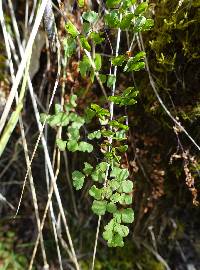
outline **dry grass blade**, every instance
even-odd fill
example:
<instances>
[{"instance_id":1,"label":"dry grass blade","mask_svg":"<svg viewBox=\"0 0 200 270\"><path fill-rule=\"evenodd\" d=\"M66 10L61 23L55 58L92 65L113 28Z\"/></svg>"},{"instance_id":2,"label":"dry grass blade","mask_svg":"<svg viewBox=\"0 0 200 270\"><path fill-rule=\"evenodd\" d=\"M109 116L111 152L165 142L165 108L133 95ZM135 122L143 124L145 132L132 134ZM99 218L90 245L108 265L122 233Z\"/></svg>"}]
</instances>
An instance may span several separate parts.
<instances>
[{"instance_id":1,"label":"dry grass blade","mask_svg":"<svg viewBox=\"0 0 200 270\"><path fill-rule=\"evenodd\" d=\"M29 174L29 179L30 183L34 206L37 224L38 228L40 228L40 221L38 207L36 193L35 189L32 175L31 170ZM28 167L29 161L30 163L28 152L27 141L26 143L25 132L24 127L21 115L19 113L19 120L21 133L23 146L27 165ZM15 81L13 65L11 57L11 53L10 48L8 42L12 40L10 36L10 34L5 31L4 32L4 39L7 45L6 48L8 57L10 58L10 70L12 81L13 82ZM43 236L42 234L40 240L41 244L41 248L43 257L44 265L47 268L46 266L48 265L47 262L46 254L44 246ZM15 16L13 10L11 1L9 0L9 6L11 13L11 17L13 23L13 20L16 24ZM14 54L16 53L16 51L13 43L13 45L12 49ZM16 103L18 103L18 96L16 92ZM18 58L16 57L14 57L17 62ZM1 19L4 20L4 18Z\"/></svg>"},{"instance_id":2,"label":"dry grass blade","mask_svg":"<svg viewBox=\"0 0 200 270\"><path fill-rule=\"evenodd\" d=\"M4 127L7 118L9 113L17 90L24 73L28 60L29 59L31 54L32 48L39 26L41 22L46 5L48 0L43 0L38 10L33 27L32 31L29 38L22 60L18 68L15 79L15 83L13 84L8 98L3 112L0 121L0 133L1 133ZM2 1L0 1L0 18L3 16Z\"/></svg>"}]
</instances>

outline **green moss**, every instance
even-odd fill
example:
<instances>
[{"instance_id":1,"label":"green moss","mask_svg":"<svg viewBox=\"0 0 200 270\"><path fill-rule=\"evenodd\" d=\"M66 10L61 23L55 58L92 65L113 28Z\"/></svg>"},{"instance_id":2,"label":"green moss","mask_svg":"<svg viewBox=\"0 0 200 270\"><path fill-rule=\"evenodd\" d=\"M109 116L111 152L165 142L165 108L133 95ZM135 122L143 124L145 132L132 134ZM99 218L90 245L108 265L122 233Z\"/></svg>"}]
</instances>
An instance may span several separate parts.
<instances>
[{"instance_id":1,"label":"green moss","mask_svg":"<svg viewBox=\"0 0 200 270\"><path fill-rule=\"evenodd\" d=\"M124 248L118 248L114 249L106 248L100 248L98 249L104 252L98 252L97 257L95 263L95 270L137 270L141 268L141 269L146 270L165 270L165 266L155 258L155 256L147 250L141 246L140 250L134 244L132 241L128 241L130 242L127 242ZM81 268L84 270L89 270L91 267L91 261L83 260L79 263L81 263Z\"/></svg>"},{"instance_id":2,"label":"green moss","mask_svg":"<svg viewBox=\"0 0 200 270\"><path fill-rule=\"evenodd\" d=\"M9 231L8 232L4 234L2 232L0 235L0 269L5 270L11 270L15 269L16 270L20 270L27 269L28 265L28 262L25 256L17 253L14 251L14 247L15 235L13 232Z\"/></svg>"}]
</instances>

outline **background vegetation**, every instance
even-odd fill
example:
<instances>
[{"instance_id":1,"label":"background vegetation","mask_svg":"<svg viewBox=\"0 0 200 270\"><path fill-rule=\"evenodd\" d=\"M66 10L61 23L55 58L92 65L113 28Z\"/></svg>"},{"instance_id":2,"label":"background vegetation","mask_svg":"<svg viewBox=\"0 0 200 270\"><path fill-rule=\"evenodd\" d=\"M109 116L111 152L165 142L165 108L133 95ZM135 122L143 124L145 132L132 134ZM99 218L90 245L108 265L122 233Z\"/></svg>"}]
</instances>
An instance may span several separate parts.
<instances>
[{"instance_id":1,"label":"background vegetation","mask_svg":"<svg viewBox=\"0 0 200 270\"><path fill-rule=\"evenodd\" d=\"M103 114L96 111L97 116L80 131L80 140L91 144L94 150L90 152L90 146L82 145L82 152L70 150L65 137L68 130L63 126L62 138L65 142L61 141L61 122L51 124L55 119L48 119L42 136L42 120L55 113L55 104L70 104L69 111L83 118L85 109L95 103L109 111L110 102L104 97L112 95L113 81L105 83L101 86L95 72L108 75L110 71L111 56L115 55L118 26L105 25L105 8L112 12L120 8L113 5L112 1L86 1L54 1L53 12L42 22L36 36L32 37L33 47L31 60L29 50L24 54L24 49L34 29L34 22L39 22L38 7L40 1L0 1L1 19L0 68L0 111L2 116L6 104L11 99L9 95L15 86L19 92L9 111L8 119L12 119L13 112L18 112L18 117L2 130L0 143L1 147L7 139L6 147L2 150L0 164L0 214L0 269L28 269L36 243L39 243L32 269L78 269L76 258L81 269L91 269L98 219L91 209L94 200L87 194L92 185L91 179L79 190L81 175L73 187L76 177L72 177L74 171L83 171L85 161L96 167L103 159L105 153L109 152L106 140L104 147L99 148L102 139L91 141L86 136L99 128L98 116ZM126 121L121 123L129 127L127 134L127 151L121 154L120 168L128 170L133 189L130 193L133 201L128 207L133 209L135 213L134 223L129 224L129 234L124 240L124 247L109 247L102 235L104 226L110 221L109 214L102 218L94 269L129 269L162 270L166 269L189 270L200 269L200 214L199 210L200 164L199 154L200 78L199 32L200 22L200 0L188 1L153 0L148 2L148 9L144 12L145 17L154 21L154 26L148 31L132 33L130 29L122 30L119 54L131 59L141 50L146 52L145 68L137 72L124 72L122 65L118 66L115 96L119 95L128 87L134 87L133 96L137 103L114 107L114 120L126 115ZM84 34L83 22L89 22L87 18L80 19L82 14L91 10L99 14L98 22L92 26L102 39L94 48L101 56L102 64L99 70L94 70L83 58L90 46L94 47L94 37L86 40L75 31ZM41 226L49 193L52 194L42 234L37 231ZM25 61L20 80L21 59ZM57 179L53 189L51 184L52 178ZM46 19L50 18L54 22L52 27ZM66 27L70 20L73 24L72 28ZM120 140L114 147L122 146ZM131 41L135 34L135 38L130 50ZM99 63L93 54L95 65ZM26 67L30 61L29 72ZM6 130L10 136L4 136ZM32 154L34 158L29 166ZM24 186L25 176L28 182ZM132 6L139 5L139 1ZM125 208L126 203L121 204Z\"/></svg>"}]
</instances>

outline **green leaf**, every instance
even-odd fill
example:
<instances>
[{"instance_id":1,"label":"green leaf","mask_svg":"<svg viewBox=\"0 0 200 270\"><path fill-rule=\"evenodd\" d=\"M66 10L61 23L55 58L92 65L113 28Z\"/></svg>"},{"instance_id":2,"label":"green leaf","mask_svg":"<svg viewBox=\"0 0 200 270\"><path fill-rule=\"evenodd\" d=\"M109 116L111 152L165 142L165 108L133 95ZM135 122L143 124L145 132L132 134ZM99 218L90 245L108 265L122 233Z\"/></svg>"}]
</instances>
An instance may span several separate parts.
<instances>
[{"instance_id":1,"label":"green leaf","mask_svg":"<svg viewBox=\"0 0 200 270\"><path fill-rule=\"evenodd\" d=\"M143 31L147 31L151 29L154 25L154 20L151 19L147 19L145 23L144 25L143 23L142 30Z\"/></svg>"},{"instance_id":2,"label":"green leaf","mask_svg":"<svg viewBox=\"0 0 200 270\"><path fill-rule=\"evenodd\" d=\"M111 219L111 220L104 228L103 237L107 242L108 240L108 246L111 247L118 247L116 246L122 247L124 244L123 239L124 235L127 235L128 231L126 226L118 224L116 221L116 219Z\"/></svg>"},{"instance_id":3,"label":"green leaf","mask_svg":"<svg viewBox=\"0 0 200 270\"><path fill-rule=\"evenodd\" d=\"M84 183L85 175L83 174L79 171L76 170L72 173L73 185L74 186L76 190L80 190L83 186Z\"/></svg>"},{"instance_id":4,"label":"green leaf","mask_svg":"<svg viewBox=\"0 0 200 270\"><path fill-rule=\"evenodd\" d=\"M118 122L117 120L113 120L109 122L110 126L121 129L126 130L126 131L130 129L129 128L128 126Z\"/></svg>"},{"instance_id":5,"label":"green leaf","mask_svg":"<svg viewBox=\"0 0 200 270\"><path fill-rule=\"evenodd\" d=\"M123 247L124 246L123 237L118 234L114 234L112 240L112 242L107 244L109 245L107 246L114 247Z\"/></svg>"},{"instance_id":6,"label":"green leaf","mask_svg":"<svg viewBox=\"0 0 200 270\"><path fill-rule=\"evenodd\" d=\"M88 139L91 140L96 139L94 138L99 139L101 138L101 132L102 131L98 130L96 131L95 131L91 133L88 134Z\"/></svg>"},{"instance_id":7,"label":"green leaf","mask_svg":"<svg viewBox=\"0 0 200 270\"><path fill-rule=\"evenodd\" d=\"M80 34L75 25L73 25L73 23L69 21L66 25L66 29L69 34L74 38L75 38Z\"/></svg>"},{"instance_id":8,"label":"green leaf","mask_svg":"<svg viewBox=\"0 0 200 270\"><path fill-rule=\"evenodd\" d=\"M106 2L106 6L109 8L113 8L119 5L121 1L122 0L107 0Z\"/></svg>"},{"instance_id":9,"label":"green leaf","mask_svg":"<svg viewBox=\"0 0 200 270\"><path fill-rule=\"evenodd\" d=\"M143 26L144 26L146 22L146 18L143 16L139 16L135 21L134 28L134 32L141 32L143 28Z\"/></svg>"},{"instance_id":10,"label":"green leaf","mask_svg":"<svg viewBox=\"0 0 200 270\"><path fill-rule=\"evenodd\" d=\"M116 76L112 75L108 75L107 85L110 89L116 82Z\"/></svg>"},{"instance_id":11,"label":"green leaf","mask_svg":"<svg viewBox=\"0 0 200 270\"><path fill-rule=\"evenodd\" d=\"M93 180L95 181L102 182L105 178L105 172L107 169L108 164L106 162L102 162L96 166L95 170L92 174L92 176L91 174Z\"/></svg>"},{"instance_id":12,"label":"green leaf","mask_svg":"<svg viewBox=\"0 0 200 270\"><path fill-rule=\"evenodd\" d=\"M109 119L104 116L99 116L99 121L102 126L104 126L108 124L109 120Z\"/></svg>"},{"instance_id":13,"label":"green leaf","mask_svg":"<svg viewBox=\"0 0 200 270\"><path fill-rule=\"evenodd\" d=\"M101 200L102 194L102 190L97 188L94 184L90 189L89 191L90 197L91 195L94 199L98 200Z\"/></svg>"},{"instance_id":14,"label":"green leaf","mask_svg":"<svg viewBox=\"0 0 200 270\"><path fill-rule=\"evenodd\" d=\"M92 11L87 11L89 12L84 12L82 15L83 19L84 19L90 23L95 23L98 19L98 14L96 12Z\"/></svg>"},{"instance_id":15,"label":"green leaf","mask_svg":"<svg viewBox=\"0 0 200 270\"><path fill-rule=\"evenodd\" d=\"M85 54L83 57L83 60L79 62L79 67L80 73L83 78L85 78L88 71L90 71L91 67L91 64L87 56Z\"/></svg>"},{"instance_id":16,"label":"green leaf","mask_svg":"<svg viewBox=\"0 0 200 270\"><path fill-rule=\"evenodd\" d=\"M100 131L102 132L101 133L103 137L107 137L108 138L113 137L114 134L115 133L110 130L106 130L104 129Z\"/></svg>"},{"instance_id":17,"label":"green leaf","mask_svg":"<svg viewBox=\"0 0 200 270\"><path fill-rule=\"evenodd\" d=\"M93 150L93 146L90 144L86 142L80 142L78 146L78 150L82 152L86 152L91 153Z\"/></svg>"},{"instance_id":18,"label":"green leaf","mask_svg":"<svg viewBox=\"0 0 200 270\"><path fill-rule=\"evenodd\" d=\"M123 205L128 205L132 204L132 194L128 194L122 193L119 200L119 203Z\"/></svg>"},{"instance_id":19,"label":"green leaf","mask_svg":"<svg viewBox=\"0 0 200 270\"><path fill-rule=\"evenodd\" d=\"M139 61L144 59L146 54L144 53L146 52L140 52L135 56L130 58L127 63L125 67L124 66L124 71L139 71L139 70L144 68L145 67L145 63L143 61Z\"/></svg>"},{"instance_id":20,"label":"green leaf","mask_svg":"<svg viewBox=\"0 0 200 270\"><path fill-rule=\"evenodd\" d=\"M123 4L122 8L125 10L126 10L130 7L136 3L136 0L123 0L123 2L122 0Z\"/></svg>"},{"instance_id":21,"label":"green leaf","mask_svg":"<svg viewBox=\"0 0 200 270\"><path fill-rule=\"evenodd\" d=\"M75 128L77 127L69 126L68 129L68 133L67 134L70 140L75 140L76 141L80 138L79 129Z\"/></svg>"},{"instance_id":22,"label":"green leaf","mask_svg":"<svg viewBox=\"0 0 200 270\"><path fill-rule=\"evenodd\" d=\"M112 195L112 190L108 185L107 187L103 187L103 189L102 196L106 198L107 199L109 199Z\"/></svg>"},{"instance_id":23,"label":"green leaf","mask_svg":"<svg viewBox=\"0 0 200 270\"><path fill-rule=\"evenodd\" d=\"M63 126L67 126L69 123L69 118L67 114L63 113L62 114L60 125Z\"/></svg>"},{"instance_id":24,"label":"green leaf","mask_svg":"<svg viewBox=\"0 0 200 270\"><path fill-rule=\"evenodd\" d=\"M110 221L104 228L105 231L103 233L103 238L108 241L111 242L112 242L113 235L113 231L115 223L115 221L116 220L112 219Z\"/></svg>"},{"instance_id":25,"label":"green leaf","mask_svg":"<svg viewBox=\"0 0 200 270\"><path fill-rule=\"evenodd\" d=\"M117 223L121 223L122 220L121 219L122 216L120 211L119 210L117 211L113 214L114 219L116 222Z\"/></svg>"},{"instance_id":26,"label":"green leaf","mask_svg":"<svg viewBox=\"0 0 200 270\"><path fill-rule=\"evenodd\" d=\"M71 126L74 128L80 129L80 127L84 125L85 121L83 117L79 116L77 116L75 121L73 122Z\"/></svg>"},{"instance_id":27,"label":"green leaf","mask_svg":"<svg viewBox=\"0 0 200 270\"><path fill-rule=\"evenodd\" d=\"M137 103L137 101L131 97L124 98L123 96L111 96L107 98L109 99L108 100L112 101L115 104L119 105L120 107L123 106L132 105L136 103Z\"/></svg>"},{"instance_id":28,"label":"green leaf","mask_svg":"<svg viewBox=\"0 0 200 270\"><path fill-rule=\"evenodd\" d=\"M111 11L110 13L105 15L105 23L111 28L118 28L120 24L119 15L120 14L116 11Z\"/></svg>"},{"instance_id":29,"label":"green leaf","mask_svg":"<svg viewBox=\"0 0 200 270\"><path fill-rule=\"evenodd\" d=\"M111 202L107 204L107 206L106 210L110 213L115 213L117 210L116 204L115 204Z\"/></svg>"},{"instance_id":30,"label":"green leaf","mask_svg":"<svg viewBox=\"0 0 200 270\"><path fill-rule=\"evenodd\" d=\"M102 63L102 59L100 54L95 54L95 58L94 61L97 72L98 71L101 69Z\"/></svg>"},{"instance_id":31,"label":"green leaf","mask_svg":"<svg viewBox=\"0 0 200 270\"><path fill-rule=\"evenodd\" d=\"M65 114L67 114L68 116L69 113L73 108L71 104L67 103L65 105L64 103L64 108ZM69 120L70 120L70 119L69 118Z\"/></svg>"},{"instance_id":32,"label":"green leaf","mask_svg":"<svg viewBox=\"0 0 200 270\"><path fill-rule=\"evenodd\" d=\"M146 53L142 51L138 53L133 57L132 56L132 61L135 62L142 60L145 58L146 54Z\"/></svg>"},{"instance_id":33,"label":"green leaf","mask_svg":"<svg viewBox=\"0 0 200 270\"><path fill-rule=\"evenodd\" d=\"M137 96L139 93L140 92L134 89L136 88L132 87L127 87L129 88L125 89L122 95L122 98L130 100L129 101L128 105L130 102L130 101L136 97L137 97Z\"/></svg>"},{"instance_id":34,"label":"green leaf","mask_svg":"<svg viewBox=\"0 0 200 270\"><path fill-rule=\"evenodd\" d=\"M44 123L45 120L48 124L48 120L51 116L47 114L43 113L40 114L40 119L41 123Z\"/></svg>"},{"instance_id":35,"label":"green leaf","mask_svg":"<svg viewBox=\"0 0 200 270\"><path fill-rule=\"evenodd\" d=\"M134 15L138 16L139 15L143 13L147 10L148 6L148 3L147 2L143 2L139 4L135 10Z\"/></svg>"},{"instance_id":36,"label":"green leaf","mask_svg":"<svg viewBox=\"0 0 200 270\"><path fill-rule=\"evenodd\" d=\"M120 28L123 30L129 29L132 23L132 19L134 18L134 14L133 13L129 13L124 16L123 17L120 24Z\"/></svg>"},{"instance_id":37,"label":"green leaf","mask_svg":"<svg viewBox=\"0 0 200 270\"><path fill-rule=\"evenodd\" d=\"M114 230L116 232L122 237L126 237L129 233L129 230L127 226L119 224L120 223L115 223Z\"/></svg>"},{"instance_id":38,"label":"green leaf","mask_svg":"<svg viewBox=\"0 0 200 270\"><path fill-rule=\"evenodd\" d=\"M92 32L90 34L90 38L94 43L94 44L98 45L96 44L100 44L106 39L102 37L101 38L102 33Z\"/></svg>"},{"instance_id":39,"label":"green leaf","mask_svg":"<svg viewBox=\"0 0 200 270\"><path fill-rule=\"evenodd\" d=\"M120 186L120 183L117 181L113 179L114 180L110 180L109 183L110 188L111 186L112 191L116 191Z\"/></svg>"},{"instance_id":40,"label":"green leaf","mask_svg":"<svg viewBox=\"0 0 200 270\"><path fill-rule=\"evenodd\" d=\"M135 62L137 63L132 63L128 65L130 66L126 69L125 67L124 71L138 71L145 68L145 63L143 62Z\"/></svg>"},{"instance_id":41,"label":"green leaf","mask_svg":"<svg viewBox=\"0 0 200 270\"><path fill-rule=\"evenodd\" d=\"M130 87L126 89L121 96L112 96L108 97L109 101L113 102L115 104L119 105L120 107L123 106L132 105L138 102L134 99L138 94L139 92L133 89L135 88L131 87Z\"/></svg>"},{"instance_id":42,"label":"green leaf","mask_svg":"<svg viewBox=\"0 0 200 270\"><path fill-rule=\"evenodd\" d=\"M125 140L127 139L126 132L125 130L119 130L121 131L117 131L115 134L115 138L114 136L113 139L118 140L120 141Z\"/></svg>"},{"instance_id":43,"label":"green leaf","mask_svg":"<svg viewBox=\"0 0 200 270\"><path fill-rule=\"evenodd\" d=\"M60 151L64 151L66 149L66 145L67 141L63 141L62 139L56 139L56 143Z\"/></svg>"},{"instance_id":44,"label":"green leaf","mask_svg":"<svg viewBox=\"0 0 200 270\"><path fill-rule=\"evenodd\" d=\"M104 116L110 116L110 114L109 110L103 108L96 104L91 104L91 108L97 113L98 117L102 118Z\"/></svg>"},{"instance_id":45,"label":"green leaf","mask_svg":"<svg viewBox=\"0 0 200 270\"><path fill-rule=\"evenodd\" d=\"M89 43L85 37L83 36L81 36L80 39L81 46L88 51L91 51L91 47Z\"/></svg>"},{"instance_id":46,"label":"green leaf","mask_svg":"<svg viewBox=\"0 0 200 270\"><path fill-rule=\"evenodd\" d=\"M85 3L85 0L78 0L78 4L80 8L84 7Z\"/></svg>"},{"instance_id":47,"label":"green leaf","mask_svg":"<svg viewBox=\"0 0 200 270\"><path fill-rule=\"evenodd\" d=\"M128 150L128 145L123 145L115 148L119 151L119 152L124 153Z\"/></svg>"},{"instance_id":48,"label":"green leaf","mask_svg":"<svg viewBox=\"0 0 200 270\"><path fill-rule=\"evenodd\" d=\"M103 182L105 178L105 173L100 170L101 169L97 167L94 172L92 172L91 176L93 180L93 181L98 182Z\"/></svg>"},{"instance_id":49,"label":"green leaf","mask_svg":"<svg viewBox=\"0 0 200 270\"><path fill-rule=\"evenodd\" d=\"M60 112L55 115L53 115L48 118L48 122L51 127L58 126L67 126L69 122L68 115L63 112Z\"/></svg>"},{"instance_id":50,"label":"green leaf","mask_svg":"<svg viewBox=\"0 0 200 270\"><path fill-rule=\"evenodd\" d=\"M108 167L108 163L104 162L100 162L102 163L99 163L98 168L100 168L101 171L104 172L106 171Z\"/></svg>"},{"instance_id":51,"label":"green leaf","mask_svg":"<svg viewBox=\"0 0 200 270\"><path fill-rule=\"evenodd\" d=\"M106 211L107 202L105 200L101 201L94 200L93 202L92 209L93 212L98 215L104 215Z\"/></svg>"},{"instance_id":52,"label":"green leaf","mask_svg":"<svg viewBox=\"0 0 200 270\"><path fill-rule=\"evenodd\" d=\"M131 193L133 190L133 182L129 180L125 180L123 181L122 182L121 187L123 192L127 193Z\"/></svg>"},{"instance_id":53,"label":"green leaf","mask_svg":"<svg viewBox=\"0 0 200 270\"><path fill-rule=\"evenodd\" d=\"M122 218L122 222L127 223L133 223L134 219L134 213L132 208L126 208L128 209L123 209L122 213L121 211Z\"/></svg>"},{"instance_id":54,"label":"green leaf","mask_svg":"<svg viewBox=\"0 0 200 270\"><path fill-rule=\"evenodd\" d=\"M75 51L76 47L76 41L71 37L67 37L65 38L64 38L63 42L63 46L65 54L67 57L71 57Z\"/></svg>"},{"instance_id":55,"label":"green leaf","mask_svg":"<svg viewBox=\"0 0 200 270\"><path fill-rule=\"evenodd\" d=\"M76 140L69 140L67 144L67 147L69 151L74 152L79 150L78 144Z\"/></svg>"},{"instance_id":56,"label":"green leaf","mask_svg":"<svg viewBox=\"0 0 200 270\"><path fill-rule=\"evenodd\" d=\"M111 60L113 65L116 66L122 66L122 65L126 60L126 56L124 55L120 55L116 57L113 57Z\"/></svg>"},{"instance_id":57,"label":"green leaf","mask_svg":"<svg viewBox=\"0 0 200 270\"><path fill-rule=\"evenodd\" d=\"M122 182L122 181L127 179L129 177L129 173L128 169L123 169L116 167L114 167L110 174L110 177L115 177L116 180L120 182Z\"/></svg>"},{"instance_id":58,"label":"green leaf","mask_svg":"<svg viewBox=\"0 0 200 270\"><path fill-rule=\"evenodd\" d=\"M115 203L119 202L121 197L120 193L117 193L117 192L113 194L110 198L111 202Z\"/></svg>"},{"instance_id":59,"label":"green leaf","mask_svg":"<svg viewBox=\"0 0 200 270\"><path fill-rule=\"evenodd\" d=\"M84 29L82 31L84 35L87 35L91 30L91 24L87 22L83 22L82 28Z\"/></svg>"},{"instance_id":60,"label":"green leaf","mask_svg":"<svg viewBox=\"0 0 200 270\"><path fill-rule=\"evenodd\" d=\"M113 167L113 168L110 174L110 177L119 177L119 176L122 171L122 169L118 167Z\"/></svg>"},{"instance_id":61,"label":"green leaf","mask_svg":"<svg viewBox=\"0 0 200 270\"><path fill-rule=\"evenodd\" d=\"M90 109L91 108L86 108L85 113L85 114L84 118L86 123L90 123L92 119L93 119L96 114L96 112L95 111Z\"/></svg>"},{"instance_id":62,"label":"green leaf","mask_svg":"<svg viewBox=\"0 0 200 270\"><path fill-rule=\"evenodd\" d=\"M73 122L77 122L76 121L78 117L78 115L76 113L72 112L68 114L70 115L67 117L69 117L69 121ZM72 107L70 104L71 108L72 108Z\"/></svg>"},{"instance_id":63,"label":"green leaf","mask_svg":"<svg viewBox=\"0 0 200 270\"><path fill-rule=\"evenodd\" d=\"M70 95L70 100L69 101L72 106L72 107L76 107L77 106L76 102L77 98L77 96L73 94L74 95Z\"/></svg>"},{"instance_id":64,"label":"green leaf","mask_svg":"<svg viewBox=\"0 0 200 270\"><path fill-rule=\"evenodd\" d=\"M102 83L105 83L107 79L107 76L103 74L99 74L99 77Z\"/></svg>"},{"instance_id":65,"label":"green leaf","mask_svg":"<svg viewBox=\"0 0 200 270\"><path fill-rule=\"evenodd\" d=\"M87 176L91 174L93 170L93 165L92 167L89 163L85 162L84 161L84 166L85 166L83 170L83 171Z\"/></svg>"},{"instance_id":66,"label":"green leaf","mask_svg":"<svg viewBox=\"0 0 200 270\"><path fill-rule=\"evenodd\" d=\"M55 104L55 114L57 114L61 112L62 112L62 106L59 104Z\"/></svg>"}]
</instances>

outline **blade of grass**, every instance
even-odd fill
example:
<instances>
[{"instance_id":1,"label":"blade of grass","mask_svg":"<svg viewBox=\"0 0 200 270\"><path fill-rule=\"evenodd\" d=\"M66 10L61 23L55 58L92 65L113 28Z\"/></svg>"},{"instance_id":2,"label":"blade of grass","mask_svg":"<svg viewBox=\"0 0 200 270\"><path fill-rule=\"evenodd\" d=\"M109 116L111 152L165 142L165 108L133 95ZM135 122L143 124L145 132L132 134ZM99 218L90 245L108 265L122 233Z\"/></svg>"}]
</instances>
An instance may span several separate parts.
<instances>
[{"instance_id":1,"label":"blade of grass","mask_svg":"<svg viewBox=\"0 0 200 270\"><path fill-rule=\"evenodd\" d=\"M36 17L31 34L30 35L22 60L18 68L16 75L14 84L13 84L8 98L3 112L0 121L0 133L1 133L5 125L6 120L10 111L12 103L13 103L14 97L24 73L25 67L26 69L28 59L30 58L30 53L31 55L32 48L40 23L42 19L45 8L48 0L43 0L38 10ZM2 19L3 15L2 1L0 1L0 20Z\"/></svg>"}]
</instances>

